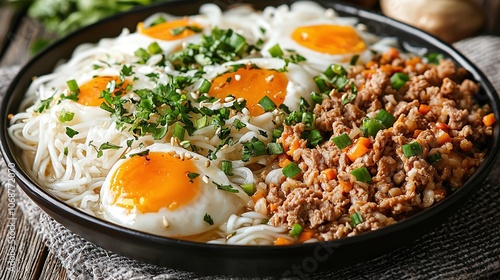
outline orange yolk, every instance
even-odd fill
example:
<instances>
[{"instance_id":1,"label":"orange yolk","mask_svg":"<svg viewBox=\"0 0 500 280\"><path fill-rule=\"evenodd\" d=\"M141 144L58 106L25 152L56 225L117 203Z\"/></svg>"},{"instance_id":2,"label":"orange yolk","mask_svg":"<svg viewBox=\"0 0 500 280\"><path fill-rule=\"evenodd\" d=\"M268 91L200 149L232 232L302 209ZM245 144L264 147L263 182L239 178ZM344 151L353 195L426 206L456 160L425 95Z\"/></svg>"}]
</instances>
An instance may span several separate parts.
<instances>
[{"instance_id":1,"label":"orange yolk","mask_svg":"<svg viewBox=\"0 0 500 280\"><path fill-rule=\"evenodd\" d=\"M80 86L79 85L78 103L87 106L100 106L104 101L104 99L100 97L102 91L106 89L109 82L114 80L117 84L121 83L120 77L115 76L106 76L102 77L96 77ZM114 93L117 93L118 91L125 92L127 87L130 83L126 80L120 87L116 87Z\"/></svg>"},{"instance_id":2,"label":"orange yolk","mask_svg":"<svg viewBox=\"0 0 500 280\"><path fill-rule=\"evenodd\" d=\"M278 106L282 104L285 98L288 81L286 74L273 70L252 68L249 66L247 67L240 67L237 71L225 73L215 78L209 91L208 94L216 98L223 99L229 95L239 98L244 98L246 101L246 106L251 116L257 116L265 113L264 109L257 103L266 95Z\"/></svg>"},{"instance_id":3,"label":"orange yolk","mask_svg":"<svg viewBox=\"0 0 500 280\"><path fill-rule=\"evenodd\" d=\"M164 207L170 210L174 210L177 208L187 204L191 201L196 198L200 191L199 178L189 179L188 174L197 170L192 160L183 160L165 152L151 152L146 156L134 156L123 163L114 174L110 182L110 190L114 195L114 200L112 204L129 210L136 209L142 213L155 212Z\"/></svg>"},{"instance_id":4,"label":"orange yolk","mask_svg":"<svg viewBox=\"0 0 500 280\"><path fill-rule=\"evenodd\" d=\"M148 36L154 38L167 41L176 40L188 37L196 33L196 32L190 29L184 27L195 27L201 29L202 27L196 22L192 21L188 18L181 19L164 22L147 28L146 29L141 21L137 27L137 31ZM175 32L178 27L181 32Z\"/></svg>"},{"instance_id":5,"label":"orange yolk","mask_svg":"<svg viewBox=\"0 0 500 280\"><path fill-rule=\"evenodd\" d=\"M348 26L328 25L322 25L307 26L296 28L292 34L292 39L302 46L322 53L333 54L339 54L360 53L366 49L365 43L353 27Z\"/></svg>"}]
</instances>

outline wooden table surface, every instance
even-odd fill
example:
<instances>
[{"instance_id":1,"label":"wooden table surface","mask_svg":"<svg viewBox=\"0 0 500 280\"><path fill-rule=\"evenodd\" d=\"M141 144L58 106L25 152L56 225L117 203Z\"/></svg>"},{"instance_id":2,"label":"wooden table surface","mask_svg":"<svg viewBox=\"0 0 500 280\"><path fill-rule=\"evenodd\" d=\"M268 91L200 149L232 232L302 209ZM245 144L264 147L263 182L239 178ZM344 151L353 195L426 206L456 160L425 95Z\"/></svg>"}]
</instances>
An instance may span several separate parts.
<instances>
[{"instance_id":1,"label":"wooden table surface","mask_svg":"<svg viewBox=\"0 0 500 280\"><path fill-rule=\"evenodd\" d=\"M0 230L0 279L66 279L66 272L59 261L47 248L31 226L18 205L10 208L8 198L8 189L0 186L0 218L2 222ZM22 65L29 59L30 55L28 50L33 38L48 37L53 36L43 30L37 22L24 16L23 11L0 6L0 66ZM15 270L5 269L13 267L7 263L11 259L8 254L15 251ZM500 32L497 26L494 33Z\"/></svg>"}]
</instances>

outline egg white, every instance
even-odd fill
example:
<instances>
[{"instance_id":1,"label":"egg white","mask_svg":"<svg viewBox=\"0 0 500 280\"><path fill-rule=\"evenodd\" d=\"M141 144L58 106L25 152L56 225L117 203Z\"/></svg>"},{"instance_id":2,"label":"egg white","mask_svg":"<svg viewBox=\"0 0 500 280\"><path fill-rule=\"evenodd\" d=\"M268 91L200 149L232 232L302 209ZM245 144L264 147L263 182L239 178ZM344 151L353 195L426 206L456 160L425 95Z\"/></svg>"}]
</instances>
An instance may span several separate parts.
<instances>
[{"instance_id":1,"label":"egg white","mask_svg":"<svg viewBox=\"0 0 500 280\"><path fill-rule=\"evenodd\" d=\"M179 147L163 143L157 143L147 147L152 152L168 152L173 151L179 154L183 153L192 155L194 163L200 176L200 192L194 200L171 211L165 207L161 208L158 212L150 213L142 213L136 210L128 210L112 204L114 195L110 190L110 181L114 174L127 159L122 159L115 164L108 174L100 192L102 205L105 218L123 226L141 231L168 237L180 237L193 235L202 233L218 227L228 219L231 214L238 213L248 201L248 196L239 187L232 184L222 170L213 165L206 167L205 163L208 159ZM225 185L231 185L240 192L232 193L217 189L215 183ZM202 219L205 214L209 214L215 224L211 225ZM211 181L207 184L201 179L204 176L208 176ZM135 150L129 153L135 153L139 151Z\"/></svg>"}]
</instances>

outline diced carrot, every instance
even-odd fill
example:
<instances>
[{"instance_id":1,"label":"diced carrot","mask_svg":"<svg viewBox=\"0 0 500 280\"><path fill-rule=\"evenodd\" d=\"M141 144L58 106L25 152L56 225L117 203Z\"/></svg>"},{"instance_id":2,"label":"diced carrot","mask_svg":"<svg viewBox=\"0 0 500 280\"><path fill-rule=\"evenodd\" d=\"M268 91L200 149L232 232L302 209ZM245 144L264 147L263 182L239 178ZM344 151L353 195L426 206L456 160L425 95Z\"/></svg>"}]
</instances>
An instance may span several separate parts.
<instances>
[{"instance_id":1,"label":"diced carrot","mask_svg":"<svg viewBox=\"0 0 500 280\"><path fill-rule=\"evenodd\" d=\"M291 146L290 146L288 151L287 152L288 155L293 155L294 151L298 149L300 146L299 140L298 139L294 139Z\"/></svg>"},{"instance_id":2,"label":"diced carrot","mask_svg":"<svg viewBox=\"0 0 500 280\"><path fill-rule=\"evenodd\" d=\"M352 162L353 162L358 158L362 156L367 153L370 149L366 146L367 144L367 140L369 144L369 139L368 139L364 137L360 137L352 147L347 151L347 155Z\"/></svg>"},{"instance_id":3,"label":"diced carrot","mask_svg":"<svg viewBox=\"0 0 500 280\"><path fill-rule=\"evenodd\" d=\"M297 241L298 243L302 243L310 239L314 236L315 232L314 231L309 229L304 229L306 230L303 230Z\"/></svg>"},{"instance_id":4,"label":"diced carrot","mask_svg":"<svg viewBox=\"0 0 500 280\"><path fill-rule=\"evenodd\" d=\"M352 190L352 184L350 182L342 180L341 178L338 178L340 185L343 191L343 192L347 193Z\"/></svg>"},{"instance_id":5,"label":"diced carrot","mask_svg":"<svg viewBox=\"0 0 500 280\"><path fill-rule=\"evenodd\" d=\"M369 148L371 144L370 140L368 138L364 137L360 137L356 140L357 142L358 143L359 143L363 145L367 148Z\"/></svg>"},{"instance_id":6,"label":"diced carrot","mask_svg":"<svg viewBox=\"0 0 500 280\"><path fill-rule=\"evenodd\" d=\"M442 145L448 142L452 142L450 141L452 140L449 134L445 132L441 133L437 138L437 141L438 145Z\"/></svg>"},{"instance_id":7,"label":"diced carrot","mask_svg":"<svg viewBox=\"0 0 500 280\"><path fill-rule=\"evenodd\" d=\"M380 68L381 70L389 75L392 75L392 70L393 72L392 65L390 64L383 64L385 65L381 65Z\"/></svg>"},{"instance_id":8,"label":"diced carrot","mask_svg":"<svg viewBox=\"0 0 500 280\"><path fill-rule=\"evenodd\" d=\"M277 208L278 210L278 205L275 203L269 203L269 210L272 212L276 212Z\"/></svg>"},{"instance_id":9,"label":"diced carrot","mask_svg":"<svg viewBox=\"0 0 500 280\"><path fill-rule=\"evenodd\" d=\"M436 124L436 128L442 130L446 132L449 130L449 126L448 125L444 123L439 122L437 123Z\"/></svg>"},{"instance_id":10,"label":"diced carrot","mask_svg":"<svg viewBox=\"0 0 500 280\"><path fill-rule=\"evenodd\" d=\"M327 180L331 180L336 178L337 174L335 169L329 168L326 169L322 171L321 170L321 174L325 174L325 177L326 175Z\"/></svg>"},{"instance_id":11,"label":"diced carrot","mask_svg":"<svg viewBox=\"0 0 500 280\"><path fill-rule=\"evenodd\" d=\"M485 126L492 126L496 121L496 119L494 113L491 113L489 114L485 116L484 116L482 120Z\"/></svg>"},{"instance_id":12,"label":"diced carrot","mask_svg":"<svg viewBox=\"0 0 500 280\"><path fill-rule=\"evenodd\" d=\"M370 61L366 63L365 66L366 69L370 69L371 68L377 64L375 61Z\"/></svg>"},{"instance_id":13,"label":"diced carrot","mask_svg":"<svg viewBox=\"0 0 500 280\"><path fill-rule=\"evenodd\" d=\"M431 111L431 107L428 105L424 104L420 104L419 108L418 110L420 114L424 115Z\"/></svg>"},{"instance_id":14,"label":"diced carrot","mask_svg":"<svg viewBox=\"0 0 500 280\"><path fill-rule=\"evenodd\" d=\"M371 78L373 75L374 74L376 73L376 69L369 69L367 70L363 70L363 76L366 78ZM359 91L359 88L358 89Z\"/></svg>"},{"instance_id":15,"label":"diced carrot","mask_svg":"<svg viewBox=\"0 0 500 280\"><path fill-rule=\"evenodd\" d=\"M420 133L424 131L423 130L417 129L414 131L413 138L417 138Z\"/></svg>"},{"instance_id":16,"label":"diced carrot","mask_svg":"<svg viewBox=\"0 0 500 280\"><path fill-rule=\"evenodd\" d=\"M290 160L286 154L282 154L278 156L278 163L281 168L283 168L288 165L291 161Z\"/></svg>"},{"instance_id":17,"label":"diced carrot","mask_svg":"<svg viewBox=\"0 0 500 280\"><path fill-rule=\"evenodd\" d=\"M255 203L260 199L264 197L265 193L266 192L262 189L260 189L254 193L251 197L252 201Z\"/></svg>"},{"instance_id":18,"label":"diced carrot","mask_svg":"<svg viewBox=\"0 0 500 280\"><path fill-rule=\"evenodd\" d=\"M399 53L398 49L394 48L390 48L389 50L382 55L382 59L384 62L388 62L394 60L394 59L399 57Z\"/></svg>"},{"instance_id":19,"label":"diced carrot","mask_svg":"<svg viewBox=\"0 0 500 280\"><path fill-rule=\"evenodd\" d=\"M405 61L405 66L413 66L413 68L417 64L421 62L421 58L417 56L415 57L414 57Z\"/></svg>"},{"instance_id":20,"label":"diced carrot","mask_svg":"<svg viewBox=\"0 0 500 280\"><path fill-rule=\"evenodd\" d=\"M278 246L289 245L291 244L291 241L287 239L282 237L278 237L274 242L274 245Z\"/></svg>"}]
</instances>

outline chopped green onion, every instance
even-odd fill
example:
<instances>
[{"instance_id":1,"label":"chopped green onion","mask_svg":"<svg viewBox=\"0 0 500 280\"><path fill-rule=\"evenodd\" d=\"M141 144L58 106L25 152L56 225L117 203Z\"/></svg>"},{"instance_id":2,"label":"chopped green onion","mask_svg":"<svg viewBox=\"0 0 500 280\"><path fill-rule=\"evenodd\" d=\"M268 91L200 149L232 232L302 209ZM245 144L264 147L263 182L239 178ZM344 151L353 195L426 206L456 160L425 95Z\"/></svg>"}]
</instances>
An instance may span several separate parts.
<instances>
[{"instance_id":1,"label":"chopped green onion","mask_svg":"<svg viewBox=\"0 0 500 280\"><path fill-rule=\"evenodd\" d=\"M335 88L339 90L345 89L343 88L349 83L349 79L347 77L339 76L335 79L334 86Z\"/></svg>"},{"instance_id":2,"label":"chopped green onion","mask_svg":"<svg viewBox=\"0 0 500 280\"><path fill-rule=\"evenodd\" d=\"M372 182L372 178L371 175L366 167L362 166L364 167L357 168L352 170L351 173L353 175L356 177L357 181L366 183L370 183Z\"/></svg>"},{"instance_id":3,"label":"chopped green onion","mask_svg":"<svg viewBox=\"0 0 500 280\"><path fill-rule=\"evenodd\" d=\"M257 103L267 112L272 111L277 108L276 104L266 95Z\"/></svg>"},{"instance_id":4,"label":"chopped green onion","mask_svg":"<svg viewBox=\"0 0 500 280\"><path fill-rule=\"evenodd\" d=\"M313 128L315 127L315 123L316 117L313 113L306 111L307 112L303 112L302 115L301 122L305 124L306 128Z\"/></svg>"},{"instance_id":5,"label":"chopped green onion","mask_svg":"<svg viewBox=\"0 0 500 280\"><path fill-rule=\"evenodd\" d=\"M351 222L352 222L352 226L354 226L354 227L363 222L363 219L360 213L358 212L356 212L350 216Z\"/></svg>"},{"instance_id":6,"label":"chopped green onion","mask_svg":"<svg viewBox=\"0 0 500 280\"><path fill-rule=\"evenodd\" d=\"M75 113L71 112L68 112L63 108L60 113L59 117L58 118L61 122L65 123L66 122L71 122L69 121L73 120Z\"/></svg>"},{"instance_id":7,"label":"chopped green onion","mask_svg":"<svg viewBox=\"0 0 500 280\"><path fill-rule=\"evenodd\" d=\"M392 127L395 121L395 117L391 114L386 111L387 110L381 109L378 113L375 118L376 119L380 120L385 127L388 128Z\"/></svg>"},{"instance_id":8,"label":"chopped green onion","mask_svg":"<svg viewBox=\"0 0 500 280\"><path fill-rule=\"evenodd\" d=\"M212 83L209 81L205 79L200 79L199 86L198 84L197 90L201 93L206 93L210 90Z\"/></svg>"},{"instance_id":9,"label":"chopped green onion","mask_svg":"<svg viewBox=\"0 0 500 280\"><path fill-rule=\"evenodd\" d=\"M67 156L69 151L67 145L64 149L64 155Z\"/></svg>"},{"instance_id":10,"label":"chopped green onion","mask_svg":"<svg viewBox=\"0 0 500 280\"><path fill-rule=\"evenodd\" d=\"M338 64L335 64L331 66L331 67L333 71L336 75L343 76L347 75L347 72L342 66Z\"/></svg>"},{"instance_id":11,"label":"chopped green onion","mask_svg":"<svg viewBox=\"0 0 500 280\"><path fill-rule=\"evenodd\" d=\"M166 19L160 16L156 18L151 24L151 26L157 25L162 23L167 21L166 20Z\"/></svg>"},{"instance_id":12,"label":"chopped green onion","mask_svg":"<svg viewBox=\"0 0 500 280\"><path fill-rule=\"evenodd\" d=\"M153 139L155 140L159 140L163 138L166 134L168 130L168 127L164 126L165 127L161 127L155 128L152 134Z\"/></svg>"},{"instance_id":13,"label":"chopped green onion","mask_svg":"<svg viewBox=\"0 0 500 280\"><path fill-rule=\"evenodd\" d=\"M295 238L299 238L299 237L303 231L303 227L300 224L296 223L292 226L292 227L290 231L289 230L289 235Z\"/></svg>"},{"instance_id":14,"label":"chopped green onion","mask_svg":"<svg viewBox=\"0 0 500 280\"><path fill-rule=\"evenodd\" d=\"M77 83L76 80L72 79L72 80L67 81L68 89L69 87L70 92L75 93L79 92L79 88Z\"/></svg>"},{"instance_id":15,"label":"chopped green onion","mask_svg":"<svg viewBox=\"0 0 500 280\"><path fill-rule=\"evenodd\" d=\"M285 177L292 178L296 176L302 172L302 170L293 162L290 163L282 169L282 172Z\"/></svg>"},{"instance_id":16,"label":"chopped green onion","mask_svg":"<svg viewBox=\"0 0 500 280\"><path fill-rule=\"evenodd\" d=\"M323 94L321 93L312 92L310 96L313 101L313 102L317 103L321 103L323 98Z\"/></svg>"},{"instance_id":17,"label":"chopped green onion","mask_svg":"<svg viewBox=\"0 0 500 280\"><path fill-rule=\"evenodd\" d=\"M148 49L149 53L154 54L158 54L162 52L162 50L158 43L156 42L151 43L148 47Z\"/></svg>"},{"instance_id":18,"label":"chopped green onion","mask_svg":"<svg viewBox=\"0 0 500 280\"><path fill-rule=\"evenodd\" d=\"M276 44L268 50L271 56L274 57L283 57L284 54L279 44Z\"/></svg>"},{"instance_id":19,"label":"chopped green onion","mask_svg":"<svg viewBox=\"0 0 500 280\"><path fill-rule=\"evenodd\" d=\"M337 147L341 150L349 146L353 143L351 139L347 134L348 133L344 133L340 135L333 138L332 140Z\"/></svg>"},{"instance_id":20,"label":"chopped green onion","mask_svg":"<svg viewBox=\"0 0 500 280\"><path fill-rule=\"evenodd\" d=\"M214 225L214 222L210 215L207 213L206 212L203 218L204 221L210 225Z\"/></svg>"},{"instance_id":21,"label":"chopped green onion","mask_svg":"<svg viewBox=\"0 0 500 280\"><path fill-rule=\"evenodd\" d=\"M235 119L233 123L234 127L238 130L240 130L245 127L246 127L246 124L238 119Z\"/></svg>"},{"instance_id":22,"label":"chopped green onion","mask_svg":"<svg viewBox=\"0 0 500 280\"><path fill-rule=\"evenodd\" d=\"M427 157L427 160L431 165L443 159L442 158L442 157L440 153L438 152L433 154L432 154Z\"/></svg>"},{"instance_id":23,"label":"chopped green onion","mask_svg":"<svg viewBox=\"0 0 500 280\"><path fill-rule=\"evenodd\" d=\"M398 90L404 86L406 82L410 81L409 80L409 76L408 75L404 73L399 72L394 74L390 77L391 85L394 89Z\"/></svg>"},{"instance_id":24,"label":"chopped green onion","mask_svg":"<svg viewBox=\"0 0 500 280\"><path fill-rule=\"evenodd\" d=\"M273 129L273 139L279 139L277 138L281 137L282 133L283 133L283 129Z\"/></svg>"},{"instance_id":25,"label":"chopped green onion","mask_svg":"<svg viewBox=\"0 0 500 280\"><path fill-rule=\"evenodd\" d=\"M79 132L70 128L71 127L66 127L66 131L65 132L68 137L72 138L76 135L80 133Z\"/></svg>"},{"instance_id":26,"label":"chopped green onion","mask_svg":"<svg viewBox=\"0 0 500 280\"><path fill-rule=\"evenodd\" d=\"M253 155L256 156L266 155L267 154L265 144L261 141L254 141L253 144Z\"/></svg>"},{"instance_id":27,"label":"chopped green onion","mask_svg":"<svg viewBox=\"0 0 500 280\"><path fill-rule=\"evenodd\" d=\"M437 53L430 53L425 56L426 57L429 64L439 64L441 59L445 58L444 57L443 54Z\"/></svg>"},{"instance_id":28,"label":"chopped green onion","mask_svg":"<svg viewBox=\"0 0 500 280\"><path fill-rule=\"evenodd\" d=\"M352 81L350 85L351 91L352 92L344 94L342 97L342 105L346 105L347 104L356 98L358 91L358 89Z\"/></svg>"},{"instance_id":29,"label":"chopped green onion","mask_svg":"<svg viewBox=\"0 0 500 280\"><path fill-rule=\"evenodd\" d=\"M244 48L247 44L246 39L242 36L236 33L233 33L230 38L229 43L233 48L234 49L234 53L239 54Z\"/></svg>"},{"instance_id":30,"label":"chopped green onion","mask_svg":"<svg viewBox=\"0 0 500 280\"><path fill-rule=\"evenodd\" d=\"M268 144L267 147L268 154L273 155L279 155L284 153L284 149L281 143L276 143L272 142Z\"/></svg>"},{"instance_id":31,"label":"chopped green onion","mask_svg":"<svg viewBox=\"0 0 500 280\"><path fill-rule=\"evenodd\" d=\"M251 196L252 195L255 193L255 188L253 183L247 183L249 184L245 184L241 185L241 187L245 193Z\"/></svg>"},{"instance_id":32,"label":"chopped green onion","mask_svg":"<svg viewBox=\"0 0 500 280\"><path fill-rule=\"evenodd\" d=\"M315 129L313 130L311 130L307 138L308 144L309 147L312 148L318 145L323 139L323 137L319 130Z\"/></svg>"},{"instance_id":33,"label":"chopped green onion","mask_svg":"<svg viewBox=\"0 0 500 280\"><path fill-rule=\"evenodd\" d=\"M402 146L402 150L405 156L405 157L409 158L412 156L414 156L421 155L423 152L422 148L418 141L416 141L403 145Z\"/></svg>"},{"instance_id":34,"label":"chopped green onion","mask_svg":"<svg viewBox=\"0 0 500 280\"><path fill-rule=\"evenodd\" d=\"M375 137L378 132L379 131L385 128L381 121L377 119L367 118L365 118L361 127L360 128L366 136L370 135Z\"/></svg>"},{"instance_id":35,"label":"chopped green onion","mask_svg":"<svg viewBox=\"0 0 500 280\"><path fill-rule=\"evenodd\" d=\"M141 48L139 48L134 52L134 56L138 57L139 58L141 63L145 63L150 57L150 55L145 49Z\"/></svg>"},{"instance_id":36,"label":"chopped green onion","mask_svg":"<svg viewBox=\"0 0 500 280\"><path fill-rule=\"evenodd\" d=\"M196 129L200 129L207 126L208 124L208 117L206 116L202 116L202 117L195 120L194 126Z\"/></svg>"},{"instance_id":37,"label":"chopped green onion","mask_svg":"<svg viewBox=\"0 0 500 280\"><path fill-rule=\"evenodd\" d=\"M325 81L324 79L319 76L316 76L314 79L314 80L320 91L321 92L325 92L329 90L328 86Z\"/></svg>"},{"instance_id":38,"label":"chopped green onion","mask_svg":"<svg viewBox=\"0 0 500 280\"><path fill-rule=\"evenodd\" d=\"M185 140L184 139L186 129L183 127L177 123L176 124L174 127L173 134L174 138L175 137L181 141Z\"/></svg>"},{"instance_id":39,"label":"chopped green onion","mask_svg":"<svg viewBox=\"0 0 500 280\"><path fill-rule=\"evenodd\" d=\"M221 168L223 172L227 175L231 176L234 175L233 171L232 162L230 161L224 160L223 159Z\"/></svg>"}]
</instances>

